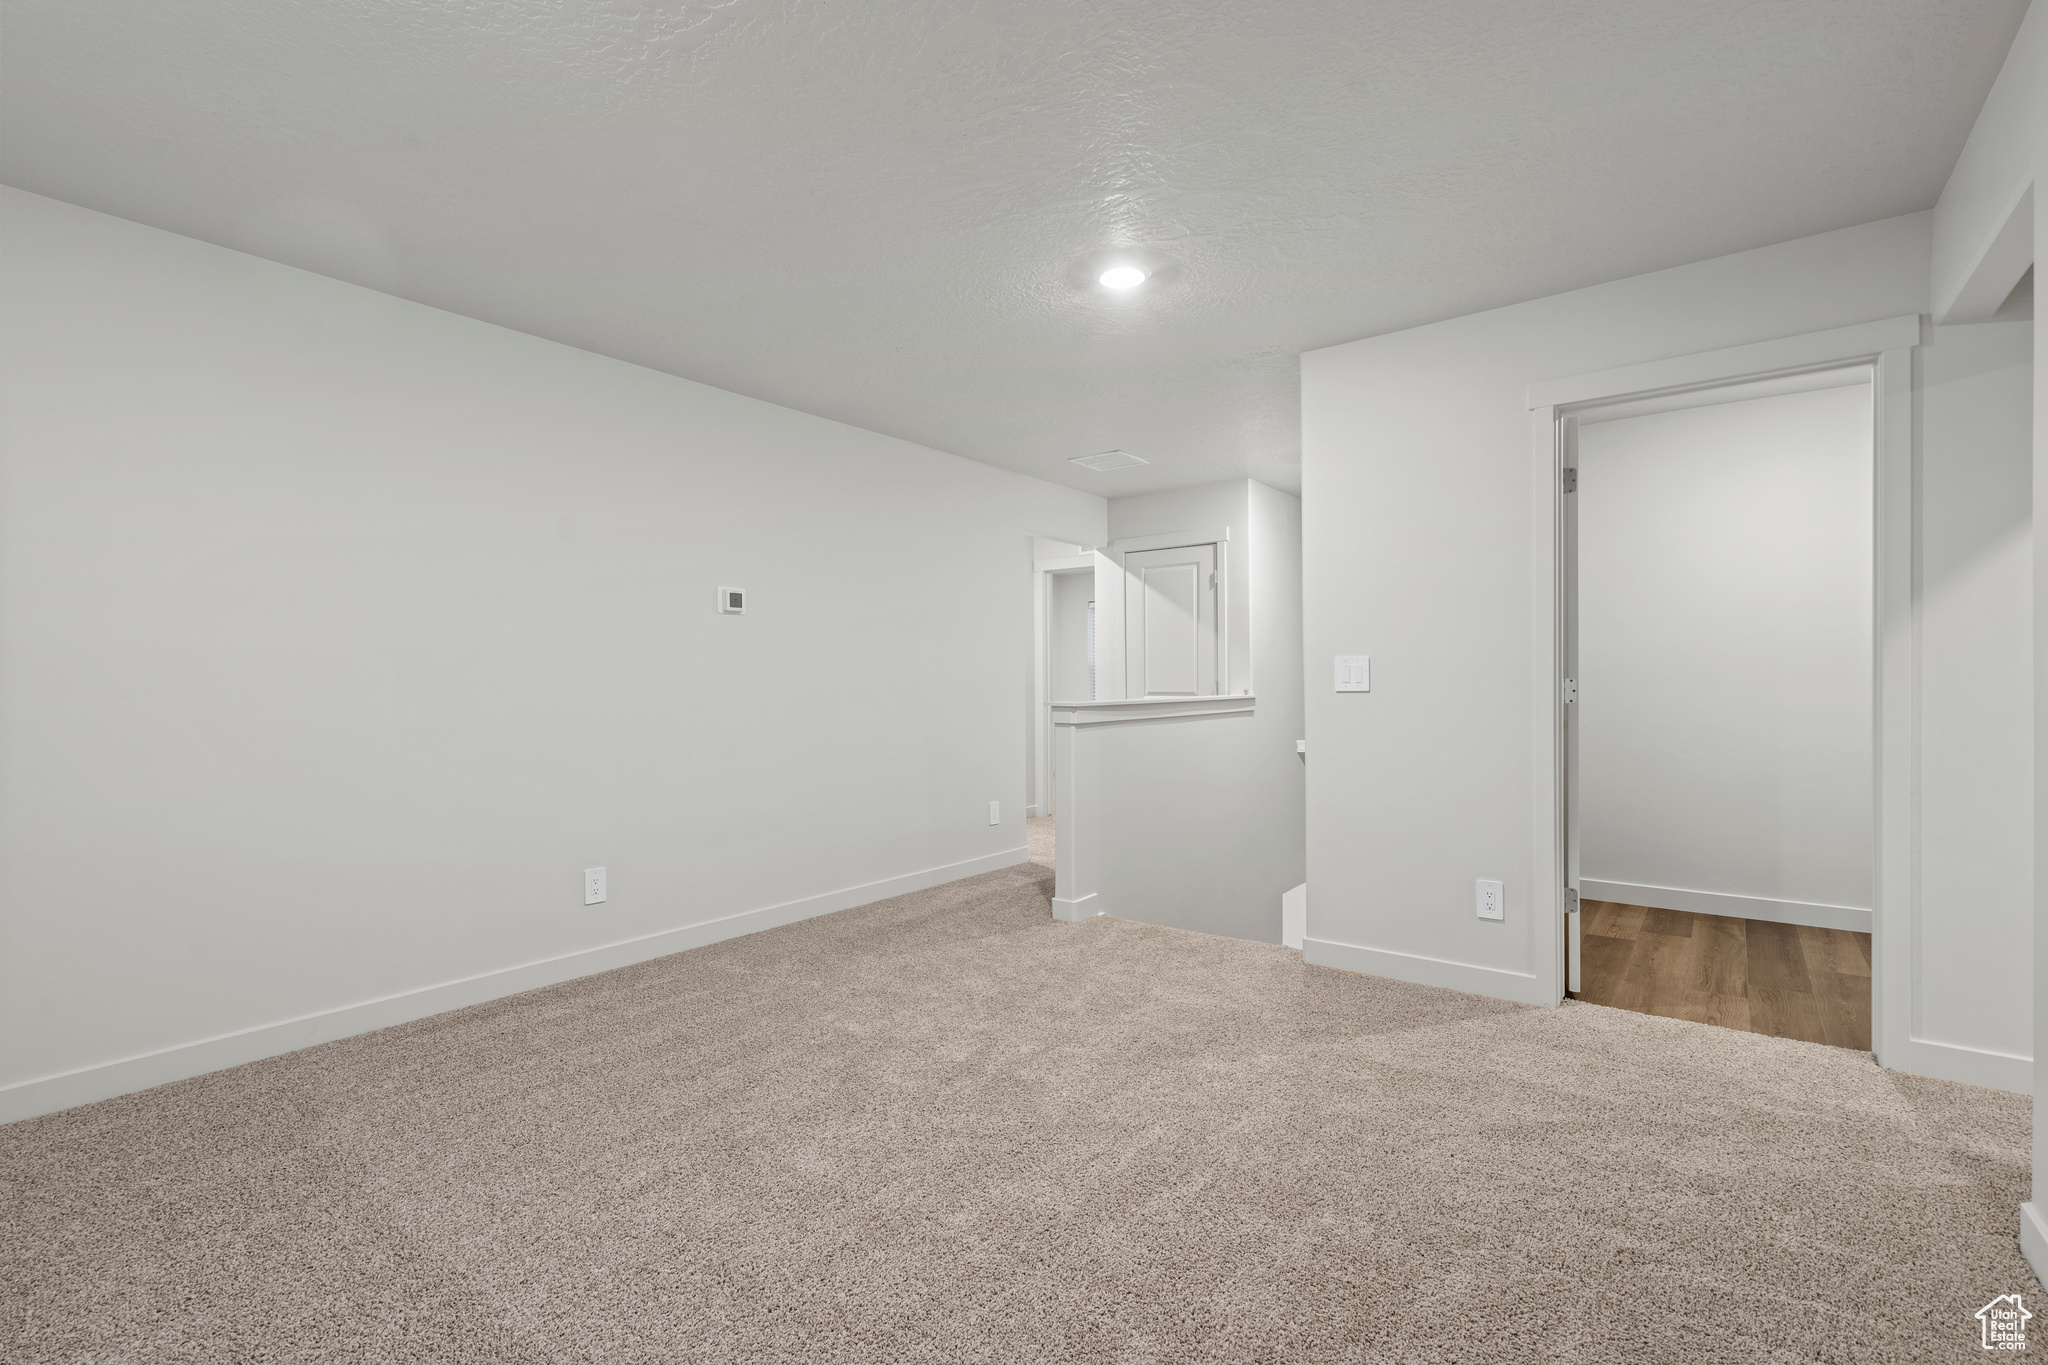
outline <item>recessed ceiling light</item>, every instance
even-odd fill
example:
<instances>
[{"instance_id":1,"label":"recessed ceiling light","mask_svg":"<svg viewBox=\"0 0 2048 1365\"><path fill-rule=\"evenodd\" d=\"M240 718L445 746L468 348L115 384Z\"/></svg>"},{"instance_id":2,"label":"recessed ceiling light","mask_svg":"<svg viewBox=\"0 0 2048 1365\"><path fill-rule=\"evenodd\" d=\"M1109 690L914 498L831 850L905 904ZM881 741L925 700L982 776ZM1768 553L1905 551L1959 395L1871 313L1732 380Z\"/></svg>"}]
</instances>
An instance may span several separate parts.
<instances>
[{"instance_id":1,"label":"recessed ceiling light","mask_svg":"<svg viewBox=\"0 0 2048 1365\"><path fill-rule=\"evenodd\" d=\"M1150 463L1144 459L1119 450L1114 450L1099 454L1080 457L1071 457L1071 462L1094 471L1100 472Z\"/></svg>"},{"instance_id":2,"label":"recessed ceiling light","mask_svg":"<svg viewBox=\"0 0 2048 1365\"><path fill-rule=\"evenodd\" d=\"M1133 288L1144 282L1147 277L1147 272L1134 266L1116 266L1104 271L1099 277L1099 282L1105 287L1116 290L1125 290Z\"/></svg>"}]
</instances>

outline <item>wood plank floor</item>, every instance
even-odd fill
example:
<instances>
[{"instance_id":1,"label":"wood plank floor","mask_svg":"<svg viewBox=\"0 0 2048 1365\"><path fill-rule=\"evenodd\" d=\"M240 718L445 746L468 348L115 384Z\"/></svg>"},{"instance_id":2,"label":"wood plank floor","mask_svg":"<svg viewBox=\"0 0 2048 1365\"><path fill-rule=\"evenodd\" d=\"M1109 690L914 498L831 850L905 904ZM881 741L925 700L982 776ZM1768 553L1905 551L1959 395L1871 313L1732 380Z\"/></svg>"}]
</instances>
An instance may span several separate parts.
<instances>
[{"instance_id":1,"label":"wood plank floor","mask_svg":"<svg viewBox=\"0 0 2048 1365\"><path fill-rule=\"evenodd\" d=\"M1871 935L1589 900L1583 902L1581 1000L1620 1008L1865 1051L1870 1049Z\"/></svg>"}]
</instances>

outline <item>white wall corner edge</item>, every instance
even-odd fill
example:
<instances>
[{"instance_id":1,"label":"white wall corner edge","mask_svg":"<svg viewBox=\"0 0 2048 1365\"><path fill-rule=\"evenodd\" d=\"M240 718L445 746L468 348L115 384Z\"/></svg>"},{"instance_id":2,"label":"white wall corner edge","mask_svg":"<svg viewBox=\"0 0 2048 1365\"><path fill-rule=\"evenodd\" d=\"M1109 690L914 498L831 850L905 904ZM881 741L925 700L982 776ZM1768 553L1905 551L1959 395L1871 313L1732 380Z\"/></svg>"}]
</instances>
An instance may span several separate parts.
<instances>
[{"instance_id":1,"label":"white wall corner edge","mask_svg":"<svg viewBox=\"0 0 2048 1365\"><path fill-rule=\"evenodd\" d=\"M1873 911L1865 908L1775 899L1610 881L1581 877L1579 888L1582 899L1864 933L1872 933Z\"/></svg>"},{"instance_id":2,"label":"white wall corner edge","mask_svg":"<svg viewBox=\"0 0 2048 1365\"><path fill-rule=\"evenodd\" d=\"M358 1003L0 1087L0 1124L31 1118L250 1063L587 976L1024 863L1029 849L1019 847L967 860L497 970Z\"/></svg>"},{"instance_id":3,"label":"white wall corner edge","mask_svg":"<svg viewBox=\"0 0 2048 1365\"><path fill-rule=\"evenodd\" d=\"M2023 1255L2038 1280L2044 1287L2048 1287L2048 1225L2034 1202L2027 1202L2020 1206L2019 1242Z\"/></svg>"},{"instance_id":4,"label":"white wall corner edge","mask_svg":"<svg viewBox=\"0 0 2048 1365\"><path fill-rule=\"evenodd\" d=\"M2034 259L2035 184L2031 178L2009 195L2009 202L1987 241L1978 248L1965 276L1955 283L1953 297L1937 299L1933 317L1940 326L1986 322L1997 312Z\"/></svg>"},{"instance_id":5,"label":"white wall corner edge","mask_svg":"<svg viewBox=\"0 0 2048 1365\"><path fill-rule=\"evenodd\" d=\"M1393 979L1475 995L1535 1005L1555 1005L1557 1001L1544 998L1537 975L1327 940L1303 938L1303 963Z\"/></svg>"}]
</instances>

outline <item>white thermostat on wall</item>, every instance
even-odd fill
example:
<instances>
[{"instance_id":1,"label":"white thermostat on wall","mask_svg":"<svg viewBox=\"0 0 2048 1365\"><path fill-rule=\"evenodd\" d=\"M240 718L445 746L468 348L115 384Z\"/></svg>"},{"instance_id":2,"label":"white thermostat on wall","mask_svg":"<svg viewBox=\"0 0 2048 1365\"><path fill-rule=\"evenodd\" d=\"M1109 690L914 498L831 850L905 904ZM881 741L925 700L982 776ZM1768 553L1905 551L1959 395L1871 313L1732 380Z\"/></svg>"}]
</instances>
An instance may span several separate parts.
<instances>
[{"instance_id":1,"label":"white thermostat on wall","mask_svg":"<svg viewBox=\"0 0 2048 1365\"><path fill-rule=\"evenodd\" d=\"M717 590L717 610L723 614L745 614L746 592L742 589L721 586Z\"/></svg>"},{"instance_id":2,"label":"white thermostat on wall","mask_svg":"<svg viewBox=\"0 0 2048 1365\"><path fill-rule=\"evenodd\" d=\"M1370 692L1370 661L1368 656L1337 656L1335 660L1335 690L1341 692Z\"/></svg>"}]
</instances>

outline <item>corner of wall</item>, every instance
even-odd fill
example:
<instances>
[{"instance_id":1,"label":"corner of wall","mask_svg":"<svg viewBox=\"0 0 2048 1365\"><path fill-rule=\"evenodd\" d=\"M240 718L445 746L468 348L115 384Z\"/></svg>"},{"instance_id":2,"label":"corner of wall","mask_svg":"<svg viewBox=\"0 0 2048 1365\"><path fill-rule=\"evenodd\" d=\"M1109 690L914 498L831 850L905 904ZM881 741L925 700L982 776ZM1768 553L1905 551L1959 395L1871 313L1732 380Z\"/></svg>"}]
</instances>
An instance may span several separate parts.
<instances>
[{"instance_id":1,"label":"corner of wall","mask_svg":"<svg viewBox=\"0 0 2048 1365\"><path fill-rule=\"evenodd\" d=\"M2035 4L2024 19L1935 208L1930 281L1934 318L1944 324L1984 321L1992 315L2034 257L2030 228L2038 197L2034 191L2048 153L2048 5Z\"/></svg>"}]
</instances>

